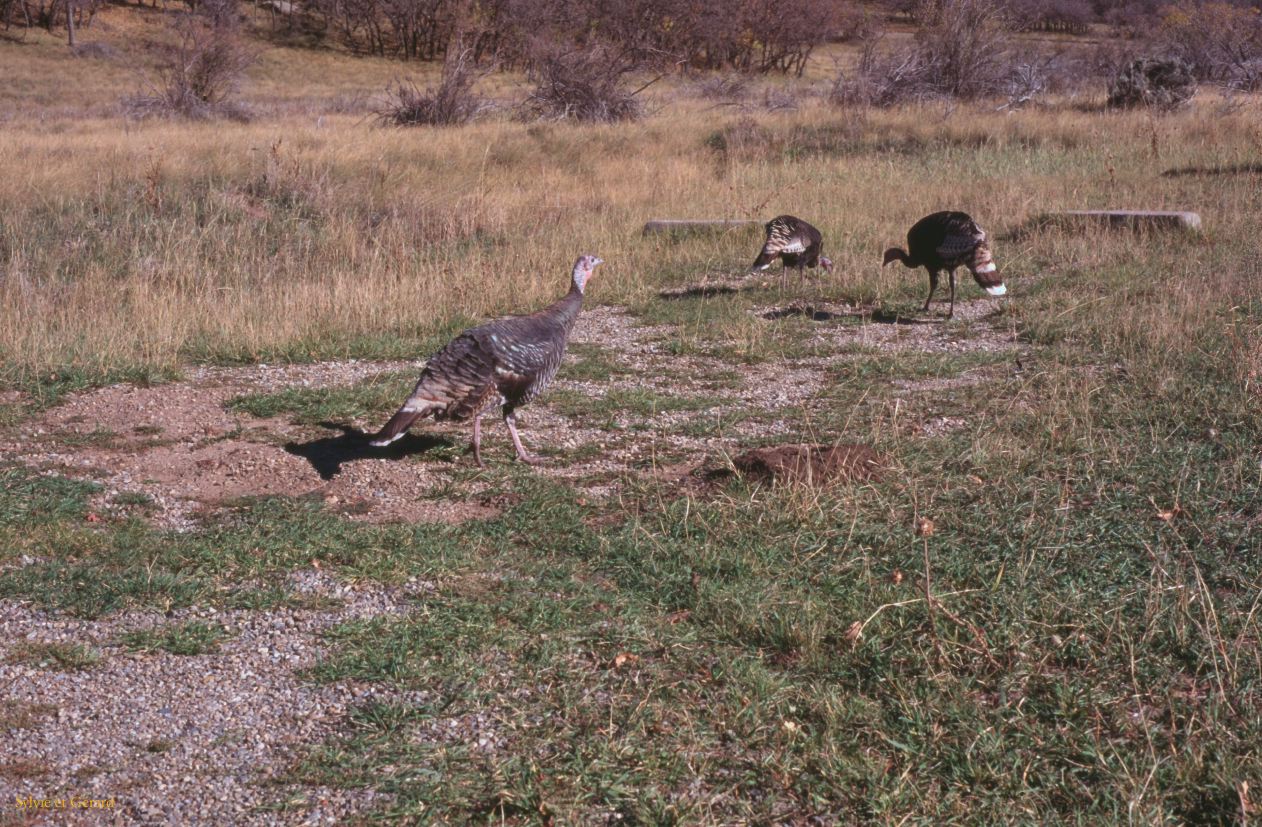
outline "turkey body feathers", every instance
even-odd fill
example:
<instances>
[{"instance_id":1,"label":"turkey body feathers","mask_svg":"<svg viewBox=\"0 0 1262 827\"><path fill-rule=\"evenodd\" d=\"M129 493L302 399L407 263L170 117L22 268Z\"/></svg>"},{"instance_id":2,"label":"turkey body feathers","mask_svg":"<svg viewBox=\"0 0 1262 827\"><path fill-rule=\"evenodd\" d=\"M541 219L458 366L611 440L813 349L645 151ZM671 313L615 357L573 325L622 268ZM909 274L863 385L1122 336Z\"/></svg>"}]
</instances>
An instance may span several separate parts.
<instances>
[{"instance_id":1,"label":"turkey body feathers","mask_svg":"<svg viewBox=\"0 0 1262 827\"><path fill-rule=\"evenodd\" d=\"M501 407L506 415L535 398L554 378L560 366L570 332L581 308L582 293L575 289L560 301L541 311L525 316L504 318L464 331L433 356L426 365L413 392L398 411L372 441L373 445L385 445L399 438L419 419L430 416L438 420L463 420L480 417L493 407Z\"/></svg>"},{"instance_id":2,"label":"turkey body feathers","mask_svg":"<svg viewBox=\"0 0 1262 827\"><path fill-rule=\"evenodd\" d=\"M790 215L782 215L771 220L765 225L766 241L760 253L751 269L765 269L776 257L780 257L785 267L805 266L814 267L818 265L822 246L822 235L816 228L805 221Z\"/></svg>"},{"instance_id":3,"label":"turkey body feathers","mask_svg":"<svg viewBox=\"0 0 1262 827\"><path fill-rule=\"evenodd\" d=\"M966 213L955 211L944 211L927 216L916 223L908 233L909 257L931 269L952 270L961 266L967 267L979 285L992 295L1002 295L1007 292L1002 280L998 275L986 232Z\"/></svg>"}]
</instances>

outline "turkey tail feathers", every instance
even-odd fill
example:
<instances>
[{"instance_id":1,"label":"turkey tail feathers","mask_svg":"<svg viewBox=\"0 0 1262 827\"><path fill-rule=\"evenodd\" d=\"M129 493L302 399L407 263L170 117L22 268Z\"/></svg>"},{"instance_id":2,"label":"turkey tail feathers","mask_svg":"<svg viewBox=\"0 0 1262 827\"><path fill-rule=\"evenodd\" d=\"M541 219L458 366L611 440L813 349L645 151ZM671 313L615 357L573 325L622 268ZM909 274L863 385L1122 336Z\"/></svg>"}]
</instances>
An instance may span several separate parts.
<instances>
[{"instance_id":1,"label":"turkey tail feathers","mask_svg":"<svg viewBox=\"0 0 1262 827\"><path fill-rule=\"evenodd\" d=\"M406 405L401 408L371 440L370 444L377 447L384 447L401 438L414 423L423 416L425 412L417 412Z\"/></svg>"},{"instance_id":2,"label":"turkey tail feathers","mask_svg":"<svg viewBox=\"0 0 1262 827\"><path fill-rule=\"evenodd\" d=\"M977 283L991 296L1001 296L1006 294L1006 287L998 273L989 245L984 242L979 244L975 251L973 265L970 269Z\"/></svg>"}]
</instances>

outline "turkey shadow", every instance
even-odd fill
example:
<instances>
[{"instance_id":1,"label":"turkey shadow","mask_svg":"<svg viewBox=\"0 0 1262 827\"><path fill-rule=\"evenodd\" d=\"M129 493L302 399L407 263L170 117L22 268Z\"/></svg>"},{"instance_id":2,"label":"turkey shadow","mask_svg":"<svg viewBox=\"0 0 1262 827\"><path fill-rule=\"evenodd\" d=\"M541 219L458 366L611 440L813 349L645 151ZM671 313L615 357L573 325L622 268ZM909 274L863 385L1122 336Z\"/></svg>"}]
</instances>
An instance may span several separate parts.
<instances>
[{"instance_id":1,"label":"turkey shadow","mask_svg":"<svg viewBox=\"0 0 1262 827\"><path fill-rule=\"evenodd\" d=\"M1262 164L1256 163L1204 166L1195 165L1168 169L1161 173L1162 177L1203 176L1249 174L1262 174Z\"/></svg>"},{"instance_id":2,"label":"turkey shadow","mask_svg":"<svg viewBox=\"0 0 1262 827\"><path fill-rule=\"evenodd\" d=\"M761 318L768 320L777 320L797 316L804 317L813 321L827 321L844 318L852 318L862 316L862 313L838 313L817 308L809 306L789 306L773 309L760 314Z\"/></svg>"},{"instance_id":3,"label":"turkey shadow","mask_svg":"<svg viewBox=\"0 0 1262 827\"><path fill-rule=\"evenodd\" d=\"M946 321L945 317L929 318L921 318L905 316L896 312L892 312L882 309L877 309L872 311L869 317L872 323L881 324L903 325L907 326L916 325L926 325L941 324Z\"/></svg>"},{"instance_id":4,"label":"turkey shadow","mask_svg":"<svg viewBox=\"0 0 1262 827\"><path fill-rule=\"evenodd\" d=\"M671 300L694 298L707 298L724 295L731 295L741 292L735 287L723 284L713 285L691 285L678 288L662 289L658 294L659 298Z\"/></svg>"},{"instance_id":5,"label":"turkey shadow","mask_svg":"<svg viewBox=\"0 0 1262 827\"><path fill-rule=\"evenodd\" d=\"M451 447L451 439L426 433L417 435L408 434L386 447L373 446L368 442L372 435L353 427L338 423L322 422L320 427L341 431L340 435L316 439L306 442L291 442L284 445L284 451L302 457L308 461L323 480L330 480L339 473L344 463L362 459L375 458L397 459L414 454L424 453L437 448Z\"/></svg>"}]
</instances>

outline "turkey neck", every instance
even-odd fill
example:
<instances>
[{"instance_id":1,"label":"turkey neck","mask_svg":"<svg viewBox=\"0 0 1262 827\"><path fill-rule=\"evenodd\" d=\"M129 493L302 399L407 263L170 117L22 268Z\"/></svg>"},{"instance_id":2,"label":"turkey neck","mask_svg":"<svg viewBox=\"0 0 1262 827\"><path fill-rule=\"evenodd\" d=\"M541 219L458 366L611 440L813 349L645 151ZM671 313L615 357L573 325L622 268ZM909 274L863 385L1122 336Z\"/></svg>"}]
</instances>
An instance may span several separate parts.
<instances>
[{"instance_id":1,"label":"turkey neck","mask_svg":"<svg viewBox=\"0 0 1262 827\"><path fill-rule=\"evenodd\" d=\"M892 248L887 251L887 255L894 256L890 260L894 260L901 261L906 267L911 268L919 267L922 263L907 252L901 248Z\"/></svg>"},{"instance_id":2,"label":"turkey neck","mask_svg":"<svg viewBox=\"0 0 1262 827\"><path fill-rule=\"evenodd\" d=\"M542 312L560 324L568 335L576 320L582 307L583 293L576 285L572 285L567 295Z\"/></svg>"}]
</instances>

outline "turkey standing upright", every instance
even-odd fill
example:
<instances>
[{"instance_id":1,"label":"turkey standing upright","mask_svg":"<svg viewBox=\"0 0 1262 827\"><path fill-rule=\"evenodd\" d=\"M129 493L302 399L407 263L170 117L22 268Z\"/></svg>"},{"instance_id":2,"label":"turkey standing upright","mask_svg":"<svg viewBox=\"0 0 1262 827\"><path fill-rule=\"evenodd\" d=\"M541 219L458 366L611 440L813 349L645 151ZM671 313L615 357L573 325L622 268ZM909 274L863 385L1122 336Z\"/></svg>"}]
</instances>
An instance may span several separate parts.
<instances>
[{"instance_id":1,"label":"turkey standing upright","mask_svg":"<svg viewBox=\"0 0 1262 827\"><path fill-rule=\"evenodd\" d=\"M831 260L821 255L822 249L822 236L818 229L805 221L790 215L780 215L765 224L766 241L751 269L767 269L776 257L780 257L785 269L796 266L800 275L805 267L821 266L830 273L833 265Z\"/></svg>"},{"instance_id":2,"label":"turkey standing upright","mask_svg":"<svg viewBox=\"0 0 1262 827\"><path fill-rule=\"evenodd\" d=\"M885 250L883 266L900 259L906 266L912 268L923 266L928 270L930 278L930 290L923 309L928 312L941 270L948 270L951 295L948 318L952 317L956 286L955 271L959 266L967 267L977 282L990 296L1003 296L1006 292L1006 288L996 269L986 232L966 213L955 211L943 211L926 216L914 224L908 233L908 252L896 247Z\"/></svg>"},{"instance_id":3,"label":"turkey standing upright","mask_svg":"<svg viewBox=\"0 0 1262 827\"><path fill-rule=\"evenodd\" d=\"M579 313L587 281L602 259L584 254L574 264L571 289L565 297L545 309L529 315L499 319L468 330L457 336L428 361L412 394L370 443L382 447L400 438L419 419L432 415L436 420L473 418L472 452L478 465L482 465L480 454L481 419L492 407L500 407L519 459L530 464L534 460L523 447L516 428L514 411L536 397L556 375L572 328Z\"/></svg>"}]
</instances>

